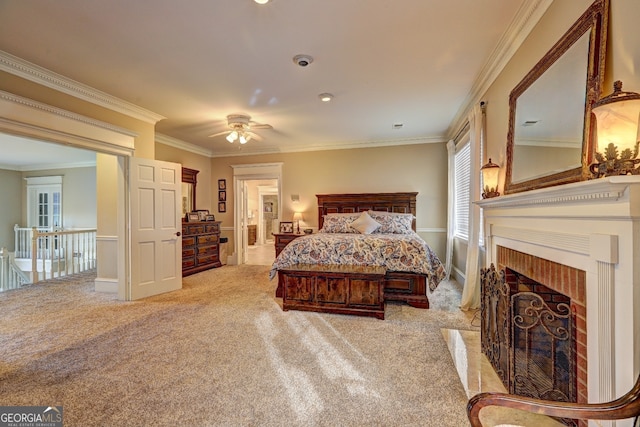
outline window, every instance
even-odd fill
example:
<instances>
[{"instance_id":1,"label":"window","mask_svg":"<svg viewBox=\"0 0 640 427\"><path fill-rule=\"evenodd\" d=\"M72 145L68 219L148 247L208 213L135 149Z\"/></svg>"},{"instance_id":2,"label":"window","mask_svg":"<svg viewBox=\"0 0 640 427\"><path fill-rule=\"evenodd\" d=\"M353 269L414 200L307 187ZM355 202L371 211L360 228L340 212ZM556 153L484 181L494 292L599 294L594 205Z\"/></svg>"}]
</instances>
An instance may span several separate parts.
<instances>
[{"instance_id":1,"label":"window","mask_svg":"<svg viewBox=\"0 0 640 427\"><path fill-rule=\"evenodd\" d=\"M469 236L469 217L470 195L470 138L468 132L459 143L456 148L454 159L454 189L455 193L454 216L455 229L454 230L454 235L462 239L468 240Z\"/></svg>"},{"instance_id":2,"label":"window","mask_svg":"<svg viewBox=\"0 0 640 427\"><path fill-rule=\"evenodd\" d=\"M60 176L49 176L47 177L37 177L27 178L27 197L28 227L55 228L62 227L62 177Z\"/></svg>"}]
</instances>

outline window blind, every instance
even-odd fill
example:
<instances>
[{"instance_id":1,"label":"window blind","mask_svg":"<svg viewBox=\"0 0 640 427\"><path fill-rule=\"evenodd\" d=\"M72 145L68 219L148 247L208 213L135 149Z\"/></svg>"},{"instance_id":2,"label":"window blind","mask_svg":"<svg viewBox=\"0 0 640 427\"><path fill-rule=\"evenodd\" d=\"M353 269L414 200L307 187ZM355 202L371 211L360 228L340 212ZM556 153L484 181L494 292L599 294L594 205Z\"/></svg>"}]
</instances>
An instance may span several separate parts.
<instances>
[{"instance_id":1,"label":"window blind","mask_svg":"<svg viewBox=\"0 0 640 427\"><path fill-rule=\"evenodd\" d=\"M454 235L462 239L468 240L469 236L469 217L470 195L470 141L468 138L461 143L460 148L456 151L454 159L454 173L455 201L454 209L455 227Z\"/></svg>"}]
</instances>

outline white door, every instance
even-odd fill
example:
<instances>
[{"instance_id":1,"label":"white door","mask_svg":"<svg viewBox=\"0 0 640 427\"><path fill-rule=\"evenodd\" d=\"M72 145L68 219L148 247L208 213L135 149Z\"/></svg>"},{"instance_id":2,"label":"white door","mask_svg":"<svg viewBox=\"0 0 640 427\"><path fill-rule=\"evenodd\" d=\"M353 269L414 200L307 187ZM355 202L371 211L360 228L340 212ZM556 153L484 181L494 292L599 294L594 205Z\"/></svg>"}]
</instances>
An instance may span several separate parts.
<instances>
[{"instance_id":1,"label":"white door","mask_svg":"<svg viewBox=\"0 0 640 427\"><path fill-rule=\"evenodd\" d=\"M131 278L127 300L134 300L182 288L181 255L181 204L181 164L138 158L131 158L129 183L130 188L131 236Z\"/></svg>"}]
</instances>

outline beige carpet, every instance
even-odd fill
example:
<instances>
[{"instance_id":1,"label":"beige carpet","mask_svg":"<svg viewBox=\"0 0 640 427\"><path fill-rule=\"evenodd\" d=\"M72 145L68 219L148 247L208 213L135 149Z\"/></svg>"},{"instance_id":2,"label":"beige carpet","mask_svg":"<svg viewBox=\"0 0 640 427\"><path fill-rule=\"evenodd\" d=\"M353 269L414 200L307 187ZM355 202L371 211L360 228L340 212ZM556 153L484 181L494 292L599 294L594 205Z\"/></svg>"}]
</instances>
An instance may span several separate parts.
<instances>
[{"instance_id":1,"label":"beige carpet","mask_svg":"<svg viewBox=\"0 0 640 427\"><path fill-rule=\"evenodd\" d=\"M440 328L472 329L470 316L457 310L460 293L454 283L445 282L430 297L433 309L423 310L399 304L386 304L386 320L281 310L280 301L274 297L276 281L268 281L268 266L247 265L222 267L185 278L183 290L134 302L117 301L113 296L94 292L92 282L42 284L0 294L0 405L63 405L65 426L467 426L465 408L467 400L443 338Z\"/></svg>"}]
</instances>

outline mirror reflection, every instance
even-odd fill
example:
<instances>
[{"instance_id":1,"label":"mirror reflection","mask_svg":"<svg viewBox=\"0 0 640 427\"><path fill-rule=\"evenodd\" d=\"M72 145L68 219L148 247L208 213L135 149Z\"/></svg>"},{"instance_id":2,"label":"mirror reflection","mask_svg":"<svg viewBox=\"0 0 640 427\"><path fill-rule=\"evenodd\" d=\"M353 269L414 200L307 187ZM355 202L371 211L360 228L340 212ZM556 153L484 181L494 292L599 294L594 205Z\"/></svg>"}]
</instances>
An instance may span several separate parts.
<instances>
[{"instance_id":1,"label":"mirror reflection","mask_svg":"<svg viewBox=\"0 0 640 427\"><path fill-rule=\"evenodd\" d=\"M584 115L586 96L589 38L589 33L585 33L569 50L550 67L518 97L517 102L514 129L514 141L512 182L517 183L525 180L539 178L550 174L581 167Z\"/></svg>"},{"instance_id":2,"label":"mirror reflection","mask_svg":"<svg viewBox=\"0 0 640 427\"><path fill-rule=\"evenodd\" d=\"M189 212L193 211L193 184L182 182L182 215L183 217Z\"/></svg>"},{"instance_id":3,"label":"mirror reflection","mask_svg":"<svg viewBox=\"0 0 640 427\"><path fill-rule=\"evenodd\" d=\"M181 185L182 193L182 214L184 218L187 213L192 212L196 210L196 190L198 170L182 167L182 187Z\"/></svg>"},{"instance_id":4,"label":"mirror reflection","mask_svg":"<svg viewBox=\"0 0 640 427\"><path fill-rule=\"evenodd\" d=\"M504 195L588 179L589 175L589 166L594 157L592 130L591 107L600 96L605 67L608 0L596 0L512 90L509 99L509 130L507 136L506 167Z\"/></svg>"}]
</instances>

